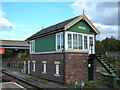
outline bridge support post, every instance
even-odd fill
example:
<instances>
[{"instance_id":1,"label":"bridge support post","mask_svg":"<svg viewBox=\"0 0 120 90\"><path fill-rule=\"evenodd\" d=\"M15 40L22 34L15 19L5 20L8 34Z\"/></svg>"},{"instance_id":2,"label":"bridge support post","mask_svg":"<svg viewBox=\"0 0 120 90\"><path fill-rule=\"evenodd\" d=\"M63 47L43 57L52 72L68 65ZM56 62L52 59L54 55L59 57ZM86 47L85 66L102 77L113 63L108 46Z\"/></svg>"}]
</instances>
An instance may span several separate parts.
<instances>
[{"instance_id":1,"label":"bridge support post","mask_svg":"<svg viewBox=\"0 0 120 90\"><path fill-rule=\"evenodd\" d=\"M24 73L26 73L26 61L24 61Z\"/></svg>"}]
</instances>

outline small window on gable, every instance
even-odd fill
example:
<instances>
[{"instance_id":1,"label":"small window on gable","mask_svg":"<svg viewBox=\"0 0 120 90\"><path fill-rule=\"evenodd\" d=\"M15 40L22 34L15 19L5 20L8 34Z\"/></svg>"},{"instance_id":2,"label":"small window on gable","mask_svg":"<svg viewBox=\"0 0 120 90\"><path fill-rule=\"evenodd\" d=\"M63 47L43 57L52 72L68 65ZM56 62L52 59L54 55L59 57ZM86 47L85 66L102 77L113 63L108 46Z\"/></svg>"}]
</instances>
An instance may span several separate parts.
<instances>
[{"instance_id":1,"label":"small window on gable","mask_svg":"<svg viewBox=\"0 0 120 90\"><path fill-rule=\"evenodd\" d=\"M35 51L35 40L31 40L30 43L30 53L34 53Z\"/></svg>"},{"instance_id":2,"label":"small window on gable","mask_svg":"<svg viewBox=\"0 0 120 90\"><path fill-rule=\"evenodd\" d=\"M56 41L57 39L56 43L57 41L56 46L57 44L57 50L59 50L63 49L63 45L64 47L63 42L63 31L62 33L58 33L56 36Z\"/></svg>"}]
</instances>

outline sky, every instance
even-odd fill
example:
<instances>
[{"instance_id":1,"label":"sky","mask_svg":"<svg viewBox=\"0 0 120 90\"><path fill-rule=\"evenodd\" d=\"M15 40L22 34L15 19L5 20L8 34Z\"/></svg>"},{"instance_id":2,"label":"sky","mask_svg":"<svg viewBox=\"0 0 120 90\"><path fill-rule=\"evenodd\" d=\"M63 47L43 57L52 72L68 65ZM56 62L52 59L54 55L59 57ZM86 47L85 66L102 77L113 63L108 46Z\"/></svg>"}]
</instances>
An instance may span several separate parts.
<instances>
[{"instance_id":1,"label":"sky","mask_svg":"<svg viewBox=\"0 0 120 90\"><path fill-rule=\"evenodd\" d=\"M81 2L77 0L78 1L70 2L2 2L2 7L0 7L0 27L3 27L1 28L0 29L0 39L9 40L24 40L26 39L35 33L39 31L43 28L56 24L60 22L74 17L82 14L82 13L84 7L85 13L85 14L92 22L101 33L100 35L97 35L97 40L102 40L108 37L114 36L117 40L118 38L118 3L116 2Z\"/></svg>"}]
</instances>

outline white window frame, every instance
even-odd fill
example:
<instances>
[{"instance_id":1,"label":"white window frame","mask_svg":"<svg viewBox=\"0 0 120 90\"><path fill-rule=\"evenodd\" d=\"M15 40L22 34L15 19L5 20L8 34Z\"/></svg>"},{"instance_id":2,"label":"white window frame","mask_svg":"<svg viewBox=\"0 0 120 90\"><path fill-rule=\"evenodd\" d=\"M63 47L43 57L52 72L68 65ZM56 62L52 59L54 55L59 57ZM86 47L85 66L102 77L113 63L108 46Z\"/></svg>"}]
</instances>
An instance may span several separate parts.
<instances>
[{"instance_id":1,"label":"white window frame","mask_svg":"<svg viewBox=\"0 0 120 90\"><path fill-rule=\"evenodd\" d=\"M92 38L92 47L93 45L93 37L89 36L89 48L91 46L91 42L90 38Z\"/></svg>"},{"instance_id":2,"label":"white window frame","mask_svg":"<svg viewBox=\"0 0 120 90\"><path fill-rule=\"evenodd\" d=\"M88 36L84 35L84 50L86 50L90 47L88 47L89 43L88 45L89 41L88 43L89 39L88 41ZM85 43L85 36L87 38L87 42ZM88 48L85 48L85 45L86 44L87 44L86 47Z\"/></svg>"},{"instance_id":3,"label":"white window frame","mask_svg":"<svg viewBox=\"0 0 120 90\"><path fill-rule=\"evenodd\" d=\"M43 72L41 73L46 74L47 74L47 61L42 61L43 65Z\"/></svg>"},{"instance_id":4,"label":"white window frame","mask_svg":"<svg viewBox=\"0 0 120 90\"><path fill-rule=\"evenodd\" d=\"M34 53L35 51L35 40L31 40L30 43L30 53Z\"/></svg>"},{"instance_id":5,"label":"white window frame","mask_svg":"<svg viewBox=\"0 0 120 90\"><path fill-rule=\"evenodd\" d=\"M64 36L62 39L63 32L61 32L56 34L56 50L59 50L57 51L62 50L63 50L64 46L63 44L63 48L62 45L63 43L64 45L63 41L64 42L63 40ZM58 42L57 44L58 40L57 42L58 37L57 36L60 35L60 49L58 49Z\"/></svg>"},{"instance_id":6,"label":"white window frame","mask_svg":"<svg viewBox=\"0 0 120 90\"><path fill-rule=\"evenodd\" d=\"M69 37L67 38L68 42L67 42L68 46L69 49L73 49L72 48L72 34L68 34L70 33L67 34L71 36L71 41L69 41ZM68 43L71 43L70 47L69 48L69 44Z\"/></svg>"},{"instance_id":7,"label":"white window frame","mask_svg":"<svg viewBox=\"0 0 120 90\"><path fill-rule=\"evenodd\" d=\"M72 43L73 43L73 49L78 49L78 46L77 45L78 45L78 35L77 34L73 34L73 37L72 38L73 38L73 42ZM74 35L76 36L75 40L74 40ZM74 45L75 45L75 48L74 48ZM74 44L74 42L76 43ZM76 42L75 41L76 41Z\"/></svg>"},{"instance_id":8,"label":"white window frame","mask_svg":"<svg viewBox=\"0 0 120 90\"><path fill-rule=\"evenodd\" d=\"M83 39L82 35L78 34L78 37L80 36L82 38L78 38L78 43L78 49L82 50L83 49L83 45L82 42L83 44ZM80 47L82 48L79 48Z\"/></svg>"},{"instance_id":9,"label":"white window frame","mask_svg":"<svg viewBox=\"0 0 120 90\"><path fill-rule=\"evenodd\" d=\"M36 61L32 61L32 65L33 65L32 71L35 72L36 70Z\"/></svg>"},{"instance_id":10,"label":"white window frame","mask_svg":"<svg viewBox=\"0 0 120 90\"><path fill-rule=\"evenodd\" d=\"M54 62L55 66L55 72L54 76L60 76L60 61L56 61Z\"/></svg>"},{"instance_id":11,"label":"white window frame","mask_svg":"<svg viewBox=\"0 0 120 90\"><path fill-rule=\"evenodd\" d=\"M89 53L89 37L93 37L93 49L95 46L94 47L95 44L94 39L94 35L89 34L77 33L78 32L65 31L65 41L66 43L67 42L66 44L65 42L65 49L65 50L76 51L88 51ZM78 35L82 35L82 49L79 49L77 44L77 49L73 49L73 34L77 34L77 36L78 38ZM72 36L72 48L68 48L68 39L68 34L71 34ZM85 48L84 50L84 36L87 36L87 45L88 45L86 50Z\"/></svg>"},{"instance_id":12,"label":"white window frame","mask_svg":"<svg viewBox=\"0 0 120 90\"><path fill-rule=\"evenodd\" d=\"M89 36L89 54L95 54L95 42L94 37L92 37L93 41L92 39L93 46L91 48L90 46L90 37L92 36ZM92 53L91 51L92 48Z\"/></svg>"}]
</instances>

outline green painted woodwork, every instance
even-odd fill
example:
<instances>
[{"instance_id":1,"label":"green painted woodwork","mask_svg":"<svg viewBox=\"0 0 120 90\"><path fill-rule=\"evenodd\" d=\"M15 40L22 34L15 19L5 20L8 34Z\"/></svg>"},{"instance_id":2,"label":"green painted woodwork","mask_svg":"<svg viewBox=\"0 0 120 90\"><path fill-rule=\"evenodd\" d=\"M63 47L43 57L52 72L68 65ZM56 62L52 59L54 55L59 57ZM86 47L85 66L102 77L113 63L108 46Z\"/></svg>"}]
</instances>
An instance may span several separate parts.
<instances>
[{"instance_id":1,"label":"green painted woodwork","mask_svg":"<svg viewBox=\"0 0 120 90\"><path fill-rule=\"evenodd\" d=\"M68 29L68 31L81 33L88 34L94 34L93 29L88 25L86 21L81 20L81 21L77 23ZM87 28L85 30L77 28L80 26ZM90 31L91 29L92 31L93 32Z\"/></svg>"},{"instance_id":2,"label":"green painted woodwork","mask_svg":"<svg viewBox=\"0 0 120 90\"><path fill-rule=\"evenodd\" d=\"M55 39L55 35L51 35L49 36L43 37L35 40L35 52L44 52L55 51L55 46L56 48L55 43L56 43Z\"/></svg>"},{"instance_id":3,"label":"green painted woodwork","mask_svg":"<svg viewBox=\"0 0 120 90\"><path fill-rule=\"evenodd\" d=\"M49 36L43 37L35 40L35 52L45 52L56 51L56 39L55 35L51 35ZM88 34L94 34L94 32L90 30L92 30L92 29L86 22L82 20L82 21L79 22L74 25L68 29L68 31L81 33ZM85 30L77 28L80 26L87 28Z\"/></svg>"}]
</instances>

